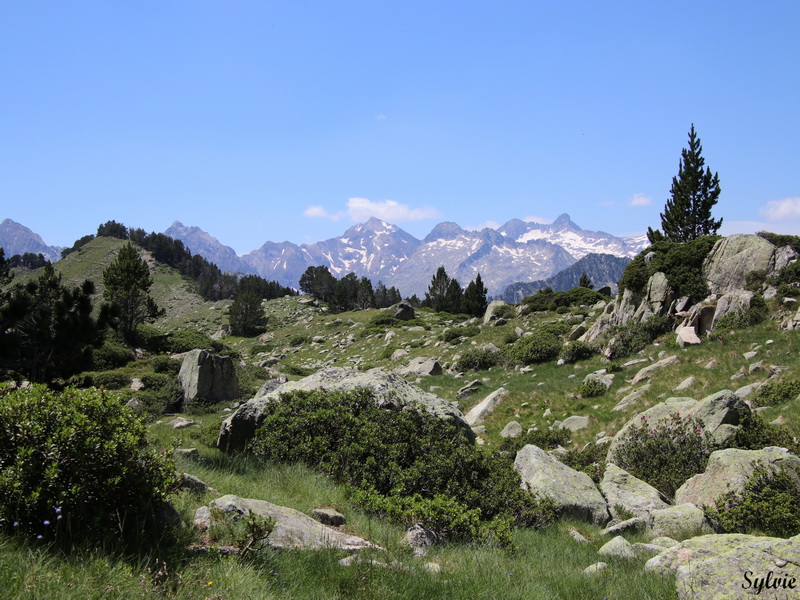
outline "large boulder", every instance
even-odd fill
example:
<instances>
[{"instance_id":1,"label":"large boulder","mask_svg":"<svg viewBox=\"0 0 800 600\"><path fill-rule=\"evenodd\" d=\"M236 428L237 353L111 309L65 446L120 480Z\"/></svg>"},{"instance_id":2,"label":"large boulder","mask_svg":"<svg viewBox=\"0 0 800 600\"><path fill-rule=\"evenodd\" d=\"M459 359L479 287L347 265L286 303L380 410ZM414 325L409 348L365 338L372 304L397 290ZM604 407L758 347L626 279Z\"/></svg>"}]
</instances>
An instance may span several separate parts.
<instances>
[{"instance_id":1,"label":"large boulder","mask_svg":"<svg viewBox=\"0 0 800 600\"><path fill-rule=\"evenodd\" d=\"M656 510L666 509L669 505L658 490L619 467L613 464L608 464L605 471L604 476L600 484L600 489L605 497L613 517L618 518L622 515L615 514L618 506L637 517L644 518L648 523L652 521L652 513Z\"/></svg>"},{"instance_id":2,"label":"large boulder","mask_svg":"<svg viewBox=\"0 0 800 600\"><path fill-rule=\"evenodd\" d=\"M526 445L517 453L514 465L522 480L522 488L535 494L552 498L560 514L589 521L598 524L605 524L609 519L607 503L588 475L568 467L546 452L534 445Z\"/></svg>"},{"instance_id":3,"label":"large boulder","mask_svg":"<svg viewBox=\"0 0 800 600\"><path fill-rule=\"evenodd\" d=\"M395 306L394 318L405 321L413 320L416 317L414 308L407 300L403 300Z\"/></svg>"},{"instance_id":4,"label":"large boulder","mask_svg":"<svg viewBox=\"0 0 800 600\"><path fill-rule=\"evenodd\" d=\"M262 418L263 409L268 403L279 400L281 394L299 390L309 390L325 389L341 391L350 391L361 388L367 388L373 392L376 405L383 408L396 410L401 409L425 411L444 420L455 422L472 440L474 436L463 415L453 404L406 381L398 374L378 368L363 372L353 369L338 367L327 367L303 379L287 382L266 393L260 393L254 398L244 403L229 417L222 423L217 443L217 447L227 451L241 450L253 435Z\"/></svg>"},{"instance_id":5,"label":"large boulder","mask_svg":"<svg viewBox=\"0 0 800 600\"><path fill-rule=\"evenodd\" d=\"M796 486L800 491L800 459L785 448L770 447L759 450L726 449L713 452L710 457L705 472L689 479L676 491L675 498L676 503L691 502L697 506L712 505L727 492L742 492L758 466L774 472L784 471L794 479Z\"/></svg>"},{"instance_id":6,"label":"large boulder","mask_svg":"<svg viewBox=\"0 0 800 600\"><path fill-rule=\"evenodd\" d=\"M325 525L297 510L276 505L266 501L254 499L246 499L233 495L225 495L210 502L208 506L201 507L196 511L194 522L199 529L206 530L213 524L214 515L219 514L224 519L235 522L245 519L250 512L260 517L274 520L274 528L266 539L266 544L274 548L287 549L318 549L331 548L349 551L354 551L377 547L365 539L344 533Z\"/></svg>"},{"instance_id":7,"label":"large boulder","mask_svg":"<svg viewBox=\"0 0 800 600\"><path fill-rule=\"evenodd\" d=\"M491 321L499 319L498 315L501 309L507 305L507 303L501 300L494 300L488 304L484 314L483 321L484 324L487 324Z\"/></svg>"},{"instance_id":8,"label":"large boulder","mask_svg":"<svg viewBox=\"0 0 800 600\"><path fill-rule=\"evenodd\" d=\"M435 358L427 357L416 357L410 361L407 365L396 369L395 372L402 376L411 375L422 376L441 375L443 371L441 365Z\"/></svg>"},{"instance_id":9,"label":"large boulder","mask_svg":"<svg viewBox=\"0 0 800 600\"><path fill-rule=\"evenodd\" d=\"M779 248L757 235L736 234L719 240L708 254L703 266L703 273L711 293L719 295L746 289L746 275L753 271L762 271L769 275L776 275L778 271L798 258L796 252L789 247Z\"/></svg>"},{"instance_id":10,"label":"large boulder","mask_svg":"<svg viewBox=\"0 0 800 600\"><path fill-rule=\"evenodd\" d=\"M651 527L654 537L665 536L673 538L693 536L699 533L711 533L711 529L705 517L704 511L691 503L681 503L662 509L655 510L651 512L652 520Z\"/></svg>"},{"instance_id":11,"label":"large boulder","mask_svg":"<svg viewBox=\"0 0 800 600\"><path fill-rule=\"evenodd\" d=\"M196 349L189 352L184 356L178 377L184 393L185 404L200 399L216 402L228 401L239 397L238 377L231 357L213 354L205 350Z\"/></svg>"},{"instance_id":12,"label":"large boulder","mask_svg":"<svg viewBox=\"0 0 800 600\"><path fill-rule=\"evenodd\" d=\"M492 413L497 406L504 399L508 392L505 388L501 387L491 393L467 412L465 416L466 423L472 427L482 424L487 416Z\"/></svg>"}]
</instances>

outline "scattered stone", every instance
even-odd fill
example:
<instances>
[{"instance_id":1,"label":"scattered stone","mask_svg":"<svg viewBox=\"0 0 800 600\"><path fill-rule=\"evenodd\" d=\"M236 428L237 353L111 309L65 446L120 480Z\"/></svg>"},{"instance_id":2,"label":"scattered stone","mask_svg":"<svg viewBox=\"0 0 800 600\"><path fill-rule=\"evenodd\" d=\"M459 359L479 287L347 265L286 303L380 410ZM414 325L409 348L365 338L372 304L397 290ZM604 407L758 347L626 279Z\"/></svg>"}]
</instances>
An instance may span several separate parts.
<instances>
[{"instance_id":1,"label":"scattered stone","mask_svg":"<svg viewBox=\"0 0 800 600\"><path fill-rule=\"evenodd\" d=\"M781 415L777 417L777 418L770 422L771 425L782 426L782 425L786 425L789 421L782 415Z\"/></svg>"},{"instance_id":2,"label":"scattered stone","mask_svg":"<svg viewBox=\"0 0 800 600\"><path fill-rule=\"evenodd\" d=\"M652 539L650 543L656 545L666 548L670 548L675 546L681 543L672 538L664 536L660 536Z\"/></svg>"},{"instance_id":3,"label":"scattered stone","mask_svg":"<svg viewBox=\"0 0 800 600\"><path fill-rule=\"evenodd\" d=\"M416 524L407 530L400 544L409 546L413 551L416 556L425 556L429 548L440 541L440 536L435 532L425 527L420 524Z\"/></svg>"},{"instance_id":4,"label":"scattered stone","mask_svg":"<svg viewBox=\"0 0 800 600\"><path fill-rule=\"evenodd\" d=\"M515 438L521 436L523 432L522 426L516 421L511 421L504 427L500 434L501 437L506 438Z\"/></svg>"},{"instance_id":5,"label":"scattered stone","mask_svg":"<svg viewBox=\"0 0 800 600\"><path fill-rule=\"evenodd\" d=\"M635 552L632 546L626 539L619 535L605 544L598 550L598 554L602 556L609 556L630 559L635 558Z\"/></svg>"},{"instance_id":6,"label":"scattered stone","mask_svg":"<svg viewBox=\"0 0 800 600\"><path fill-rule=\"evenodd\" d=\"M755 357L759 353L751 351L749 352L745 352L742 357L746 360L749 360Z\"/></svg>"},{"instance_id":7,"label":"scattered stone","mask_svg":"<svg viewBox=\"0 0 800 600\"><path fill-rule=\"evenodd\" d=\"M137 414L142 414L146 408L140 399L134 397L126 403L126 406L132 410Z\"/></svg>"},{"instance_id":8,"label":"scattered stone","mask_svg":"<svg viewBox=\"0 0 800 600\"><path fill-rule=\"evenodd\" d=\"M405 321L413 320L415 317L415 311L412 305L404 300L396 305L395 311L393 316L397 319Z\"/></svg>"},{"instance_id":9,"label":"scattered stone","mask_svg":"<svg viewBox=\"0 0 800 600\"><path fill-rule=\"evenodd\" d=\"M346 523L346 519L343 514L331 508L318 508L311 511L311 517L323 524L334 527L340 527Z\"/></svg>"},{"instance_id":10,"label":"scattered stone","mask_svg":"<svg viewBox=\"0 0 800 600\"><path fill-rule=\"evenodd\" d=\"M603 535L619 535L633 531L641 531L647 528L648 522L647 518L635 517L606 527L601 533Z\"/></svg>"},{"instance_id":11,"label":"scattered stone","mask_svg":"<svg viewBox=\"0 0 800 600\"><path fill-rule=\"evenodd\" d=\"M441 375L443 372L441 365L436 359L428 357L418 357L413 359L404 367L398 368L395 372L403 376L411 375L424 376Z\"/></svg>"},{"instance_id":12,"label":"scattered stone","mask_svg":"<svg viewBox=\"0 0 800 600\"><path fill-rule=\"evenodd\" d=\"M589 416L580 416L574 415L565 419L560 424L561 429L566 429L572 432L576 432L589 426Z\"/></svg>"},{"instance_id":13,"label":"scattered stone","mask_svg":"<svg viewBox=\"0 0 800 600\"><path fill-rule=\"evenodd\" d=\"M596 576L602 574L607 568L607 563L603 562L597 562L584 569L584 574L587 576Z\"/></svg>"},{"instance_id":14,"label":"scattered stone","mask_svg":"<svg viewBox=\"0 0 800 600\"><path fill-rule=\"evenodd\" d=\"M652 557L660 554L668 548L652 543L634 543L632 546L637 557Z\"/></svg>"},{"instance_id":15,"label":"scattered stone","mask_svg":"<svg viewBox=\"0 0 800 600\"><path fill-rule=\"evenodd\" d=\"M503 307L507 306L506 302L499 300L495 300L490 302L485 311L483 319L483 323L486 324L493 320L495 320L499 318L496 313Z\"/></svg>"},{"instance_id":16,"label":"scattered stone","mask_svg":"<svg viewBox=\"0 0 800 600\"><path fill-rule=\"evenodd\" d=\"M644 379L649 378L653 372L664 368L678 361L678 355L671 355L664 358L653 364L643 368L634 376L630 383L633 385Z\"/></svg>"},{"instance_id":17,"label":"scattered stone","mask_svg":"<svg viewBox=\"0 0 800 600\"><path fill-rule=\"evenodd\" d=\"M589 544L590 542L586 537L581 534L578 530L573 527L569 529L569 534L573 540L579 543L584 544Z\"/></svg>"},{"instance_id":18,"label":"scattered stone","mask_svg":"<svg viewBox=\"0 0 800 600\"><path fill-rule=\"evenodd\" d=\"M690 376L685 379L675 387L674 387L672 391L682 391L694 385L697 379L693 376Z\"/></svg>"},{"instance_id":19,"label":"scattered stone","mask_svg":"<svg viewBox=\"0 0 800 600\"><path fill-rule=\"evenodd\" d=\"M601 385L605 392L611 387L615 375L606 373L606 369L602 369L601 371L588 374L583 380L583 385Z\"/></svg>"},{"instance_id":20,"label":"scattered stone","mask_svg":"<svg viewBox=\"0 0 800 600\"><path fill-rule=\"evenodd\" d=\"M423 569L427 572L434 574L440 573L442 569L440 565L436 563L432 562L428 562L423 565Z\"/></svg>"},{"instance_id":21,"label":"scattered stone","mask_svg":"<svg viewBox=\"0 0 800 600\"><path fill-rule=\"evenodd\" d=\"M182 417L177 417L170 422L166 423L171 426L175 429L179 429L188 427L196 425L196 421Z\"/></svg>"},{"instance_id":22,"label":"scattered stone","mask_svg":"<svg viewBox=\"0 0 800 600\"><path fill-rule=\"evenodd\" d=\"M607 500L612 516L617 516L615 507L620 507L637 517L643 518L647 523L651 522L653 511L663 509L669 506L659 491L652 486L637 478L615 464L608 463L603 478L599 485L601 491Z\"/></svg>"},{"instance_id":23,"label":"scattered stone","mask_svg":"<svg viewBox=\"0 0 800 600\"><path fill-rule=\"evenodd\" d=\"M639 400L651 389L651 384L648 383L634 390L622 398L618 404L611 409L612 412L620 412L639 402Z\"/></svg>"},{"instance_id":24,"label":"scattered stone","mask_svg":"<svg viewBox=\"0 0 800 600\"><path fill-rule=\"evenodd\" d=\"M185 473L180 473L180 481L179 485L180 489L194 493L201 494L216 491L207 484L195 476Z\"/></svg>"},{"instance_id":25,"label":"scattered stone","mask_svg":"<svg viewBox=\"0 0 800 600\"><path fill-rule=\"evenodd\" d=\"M714 369L717 365L718 364L716 360L717 359L711 359L704 367L704 369L709 370Z\"/></svg>"},{"instance_id":26,"label":"scattered stone","mask_svg":"<svg viewBox=\"0 0 800 600\"><path fill-rule=\"evenodd\" d=\"M140 391L144 388L144 384L140 378L132 378L131 383L129 389L132 391Z\"/></svg>"},{"instance_id":27,"label":"scattered stone","mask_svg":"<svg viewBox=\"0 0 800 600\"><path fill-rule=\"evenodd\" d=\"M396 349L392 354L390 358L392 361L396 361L408 355L409 351L405 349Z\"/></svg>"},{"instance_id":28,"label":"scattered stone","mask_svg":"<svg viewBox=\"0 0 800 600\"><path fill-rule=\"evenodd\" d=\"M193 460L199 459L199 450L196 448L181 449L179 448L174 451L175 456L188 459Z\"/></svg>"},{"instance_id":29,"label":"scattered stone","mask_svg":"<svg viewBox=\"0 0 800 600\"><path fill-rule=\"evenodd\" d=\"M689 535L696 535L701 532L710 533L711 529L706 520L703 510L690 503L685 503L652 512L652 531L655 536L682 537Z\"/></svg>"},{"instance_id":30,"label":"scattered stone","mask_svg":"<svg viewBox=\"0 0 800 600\"><path fill-rule=\"evenodd\" d=\"M508 392L505 388L501 387L490 394L466 413L464 417L467 424L471 426L482 424L485 418L492 413L499 403L504 399Z\"/></svg>"},{"instance_id":31,"label":"scattered stone","mask_svg":"<svg viewBox=\"0 0 800 600\"><path fill-rule=\"evenodd\" d=\"M677 331L676 343L682 348L688 345L694 345L702 343L702 340L698 336L694 326L689 326L687 327L680 327Z\"/></svg>"},{"instance_id":32,"label":"scattered stone","mask_svg":"<svg viewBox=\"0 0 800 600\"><path fill-rule=\"evenodd\" d=\"M484 385L481 380L476 379L471 381L465 385L460 388L456 393L456 399L462 399L474 393Z\"/></svg>"}]
</instances>

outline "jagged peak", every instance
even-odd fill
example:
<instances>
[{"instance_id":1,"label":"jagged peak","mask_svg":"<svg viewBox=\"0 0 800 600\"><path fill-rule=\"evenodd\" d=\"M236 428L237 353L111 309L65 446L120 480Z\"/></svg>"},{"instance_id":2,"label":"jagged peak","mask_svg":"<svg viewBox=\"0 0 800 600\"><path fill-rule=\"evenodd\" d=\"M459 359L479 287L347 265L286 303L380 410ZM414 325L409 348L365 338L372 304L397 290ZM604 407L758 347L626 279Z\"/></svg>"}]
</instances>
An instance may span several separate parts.
<instances>
[{"instance_id":1,"label":"jagged peak","mask_svg":"<svg viewBox=\"0 0 800 600\"><path fill-rule=\"evenodd\" d=\"M569 214L563 213L556 218L550 226L554 230L562 230L567 228L576 230L581 231L582 229L573 222L572 222Z\"/></svg>"},{"instance_id":2,"label":"jagged peak","mask_svg":"<svg viewBox=\"0 0 800 600\"><path fill-rule=\"evenodd\" d=\"M424 238L424 242L430 242L439 239L453 239L466 232L456 223L447 221L437 224L429 234Z\"/></svg>"}]
</instances>

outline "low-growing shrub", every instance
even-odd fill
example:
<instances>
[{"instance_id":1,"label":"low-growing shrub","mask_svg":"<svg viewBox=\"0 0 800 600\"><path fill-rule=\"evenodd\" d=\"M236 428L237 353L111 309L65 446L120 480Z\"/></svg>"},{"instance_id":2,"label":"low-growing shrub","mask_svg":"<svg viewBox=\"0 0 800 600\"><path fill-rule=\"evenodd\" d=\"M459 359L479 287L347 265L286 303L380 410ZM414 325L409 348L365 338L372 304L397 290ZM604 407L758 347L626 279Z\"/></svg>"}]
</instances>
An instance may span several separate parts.
<instances>
[{"instance_id":1,"label":"low-growing shrub","mask_svg":"<svg viewBox=\"0 0 800 600\"><path fill-rule=\"evenodd\" d=\"M500 357L498 352L485 347L476 347L467 348L461 355L456 364L456 369L460 371L472 371L487 370L500 363Z\"/></svg>"},{"instance_id":2,"label":"low-growing shrub","mask_svg":"<svg viewBox=\"0 0 800 600\"><path fill-rule=\"evenodd\" d=\"M600 381L596 379L590 379L580 386L578 393L581 397L588 398L598 397L604 395L608 388Z\"/></svg>"},{"instance_id":3,"label":"low-growing shrub","mask_svg":"<svg viewBox=\"0 0 800 600\"><path fill-rule=\"evenodd\" d=\"M566 314L570 312L570 309L566 306L561 306L557 307L555 312L558 314Z\"/></svg>"},{"instance_id":4,"label":"low-growing shrub","mask_svg":"<svg viewBox=\"0 0 800 600\"><path fill-rule=\"evenodd\" d=\"M169 353L184 353L198 348L218 352L224 347L220 342L214 340L207 335L201 332L193 330L180 329L171 332L166 337L164 341L164 350Z\"/></svg>"},{"instance_id":5,"label":"low-growing shrub","mask_svg":"<svg viewBox=\"0 0 800 600\"><path fill-rule=\"evenodd\" d=\"M728 330L737 329L754 326L765 321L769 318L770 312L765 299L759 295L755 295L752 299L749 306L746 310L730 313L718 319L714 326L715 331L719 332Z\"/></svg>"},{"instance_id":6,"label":"low-growing shrub","mask_svg":"<svg viewBox=\"0 0 800 600\"><path fill-rule=\"evenodd\" d=\"M136 346L144 349L150 352L165 352L165 341L169 335L148 324L139 324L134 331L132 341Z\"/></svg>"},{"instance_id":7,"label":"low-growing shrub","mask_svg":"<svg viewBox=\"0 0 800 600\"><path fill-rule=\"evenodd\" d=\"M124 389L130 387L131 382L131 378L127 375L123 373L110 371L110 372L91 373L91 385L98 387L102 387L109 390L115 390Z\"/></svg>"},{"instance_id":8,"label":"low-growing shrub","mask_svg":"<svg viewBox=\"0 0 800 600\"><path fill-rule=\"evenodd\" d=\"M92 349L92 364L95 370L100 371L110 370L125 366L135 358L134 352L122 342L117 340L112 337L108 337L99 348Z\"/></svg>"},{"instance_id":9,"label":"low-growing shrub","mask_svg":"<svg viewBox=\"0 0 800 600\"><path fill-rule=\"evenodd\" d=\"M528 364L545 362L556 358L561 350L561 339L554 334L548 331L538 330L531 335L519 339L507 349L508 358L510 362L520 364Z\"/></svg>"},{"instance_id":10,"label":"low-growing shrub","mask_svg":"<svg viewBox=\"0 0 800 600\"><path fill-rule=\"evenodd\" d=\"M439 337L440 340L450 343L465 337L472 337L478 335L480 332L480 327L476 326L467 326L465 327L460 327L450 328L444 331Z\"/></svg>"},{"instance_id":11,"label":"low-growing shrub","mask_svg":"<svg viewBox=\"0 0 800 600\"><path fill-rule=\"evenodd\" d=\"M314 372L314 369L309 368L296 365L289 363L284 363L281 367L281 371L287 375L302 377L306 377L310 375Z\"/></svg>"},{"instance_id":12,"label":"low-growing shrub","mask_svg":"<svg viewBox=\"0 0 800 600\"><path fill-rule=\"evenodd\" d=\"M540 525L551 518L550 504L521 489L518 475L506 458L485 452L472 442L465 431L454 424L424 412L388 410L376 407L371 391L363 389L350 392L317 391L298 391L283 395L280 402L265 405L262 422L248 449L267 460L286 462L301 462L328 473L338 480L356 488L376 493L397 502L402 498L415 496L435 502L441 497L470 511L479 508L481 521L511 517L517 524Z\"/></svg>"},{"instance_id":13,"label":"low-growing shrub","mask_svg":"<svg viewBox=\"0 0 800 600\"><path fill-rule=\"evenodd\" d=\"M670 498L674 496L675 491L688 479L694 475L704 472L712 449L707 442L699 420L684 420L678 415L673 415L669 421L652 424L645 421L640 425L634 425L629 429L626 443L617 449L615 460L618 466L638 478L648 483Z\"/></svg>"},{"instance_id":14,"label":"low-growing shrub","mask_svg":"<svg viewBox=\"0 0 800 600\"><path fill-rule=\"evenodd\" d=\"M739 416L739 428L733 440L726 445L728 447L751 450L759 450L770 446L787 448L794 454L800 454L800 445L785 428L767 423L755 412L749 411Z\"/></svg>"},{"instance_id":15,"label":"low-growing shrub","mask_svg":"<svg viewBox=\"0 0 800 600\"><path fill-rule=\"evenodd\" d=\"M176 375L179 373L182 363L180 360L175 359L165 356L158 356L152 359L151 364L153 369L156 373Z\"/></svg>"},{"instance_id":16,"label":"low-growing shrub","mask_svg":"<svg viewBox=\"0 0 800 600\"><path fill-rule=\"evenodd\" d=\"M143 422L111 394L95 389L80 390L68 388L62 392L54 392L41 385L19 390L0 387L0 525L7 530L18 530L30 535L67 542L141 535L142 531L150 531L175 482L174 466L169 451L157 452L147 447Z\"/></svg>"},{"instance_id":17,"label":"low-growing shrub","mask_svg":"<svg viewBox=\"0 0 800 600\"><path fill-rule=\"evenodd\" d=\"M590 358L594 353L592 346L588 343L576 340L568 343L562 348L560 356L566 363L571 363Z\"/></svg>"},{"instance_id":18,"label":"low-growing shrub","mask_svg":"<svg viewBox=\"0 0 800 600\"><path fill-rule=\"evenodd\" d=\"M777 406L796 399L800 394L800 379L789 379L770 382L763 385L759 388L753 396L752 401L754 407Z\"/></svg>"},{"instance_id":19,"label":"low-growing shrub","mask_svg":"<svg viewBox=\"0 0 800 600\"><path fill-rule=\"evenodd\" d=\"M655 315L643 321L636 323L632 323L612 328L606 336L614 341L610 346L610 358L618 358L627 356L643 349L661 335L672 330L674 322L674 318L666 315L660 316Z\"/></svg>"},{"instance_id":20,"label":"low-growing shrub","mask_svg":"<svg viewBox=\"0 0 800 600\"><path fill-rule=\"evenodd\" d=\"M310 343L311 339L311 336L304 334L295 334L290 338L288 342L290 347L298 347Z\"/></svg>"},{"instance_id":21,"label":"low-growing shrub","mask_svg":"<svg viewBox=\"0 0 800 600\"><path fill-rule=\"evenodd\" d=\"M559 460L568 466L574 469L585 473L590 476L595 483L600 483L604 475L605 469L608 446L591 443L580 449L574 449L569 451L565 454L557 456Z\"/></svg>"},{"instance_id":22,"label":"low-growing shrub","mask_svg":"<svg viewBox=\"0 0 800 600\"><path fill-rule=\"evenodd\" d=\"M138 392L136 397L143 403L146 412L152 415L158 415L170 411L178 410L184 401L183 390L177 378L173 375L162 373L148 373L140 377L144 388Z\"/></svg>"},{"instance_id":23,"label":"low-growing shrub","mask_svg":"<svg viewBox=\"0 0 800 600\"><path fill-rule=\"evenodd\" d=\"M505 456L509 457L513 461L519 451L526 445L534 445L542 449L552 449L567 444L570 439L570 434L569 430L560 428L546 429L536 431L529 431L515 438L505 438L501 441L500 450Z\"/></svg>"},{"instance_id":24,"label":"low-growing shrub","mask_svg":"<svg viewBox=\"0 0 800 600\"><path fill-rule=\"evenodd\" d=\"M800 478L797 473L782 471L773 471L758 465L742 491L731 491L717 499L714 506L705 506L705 513L715 530L722 533L755 533L783 538L788 538L800 534Z\"/></svg>"}]
</instances>

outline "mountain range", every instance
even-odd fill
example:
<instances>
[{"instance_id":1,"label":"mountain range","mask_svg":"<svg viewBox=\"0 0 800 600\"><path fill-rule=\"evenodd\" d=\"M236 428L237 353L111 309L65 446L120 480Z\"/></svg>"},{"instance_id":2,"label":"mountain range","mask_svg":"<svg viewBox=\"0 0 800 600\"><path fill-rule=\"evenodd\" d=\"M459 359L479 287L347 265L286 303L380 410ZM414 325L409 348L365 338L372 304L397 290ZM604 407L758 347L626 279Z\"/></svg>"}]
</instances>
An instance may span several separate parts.
<instances>
[{"instance_id":1,"label":"mountain range","mask_svg":"<svg viewBox=\"0 0 800 600\"><path fill-rule=\"evenodd\" d=\"M427 236L420 240L396 226L375 218L351 227L340 236L311 244L279 243L268 241L259 248L241 256L202 229L175 222L163 233L183 242L192 253L201 255L224 271L259 275L287 286L298 287L300 277L309 266L325 265L338 278L350 272L399 289L404 296L423 296L437 267L444 266L449 275L465 285L480 273L490 295L500 295L513 283L546 280L590 255L605 254L629 260L647 245L646 236L622 238L603 232L584 230L572 221L569 215L563 214L550 224L543 224L513 219L496 229L466 230L452 222L439 223ZM0 224L0 246L4 248L6 256L26 252L41 253L51 260L58 260L61 248L47 246L40 237L25 227L7 219ZM587 274L603 286L613 274L607 271L607 262L593 260L586 263ZM594 267L602 263L605 270L596 272Z\"/></svg>"}]
</instances>

